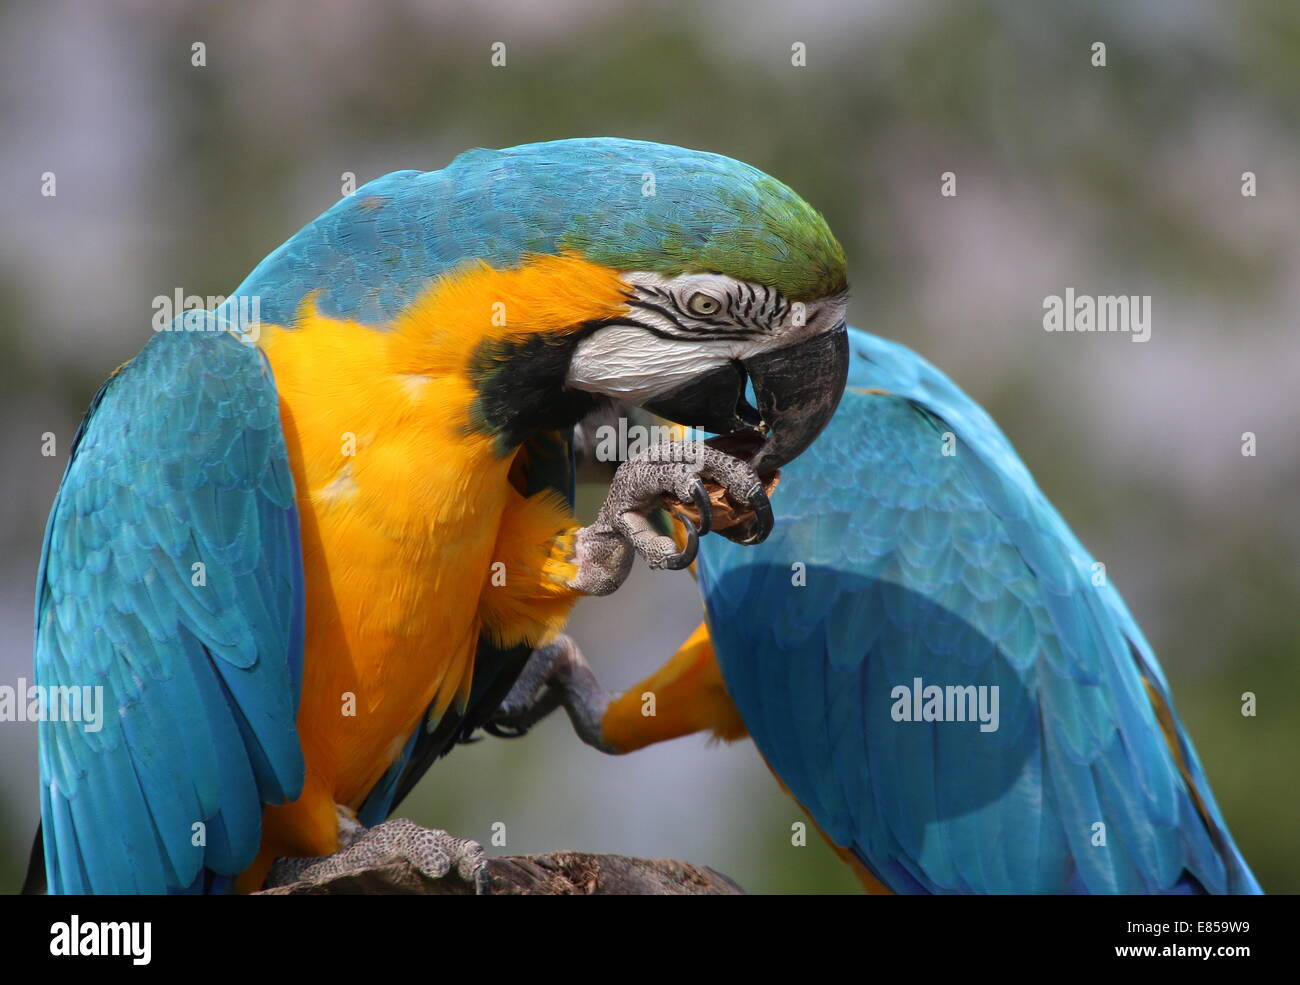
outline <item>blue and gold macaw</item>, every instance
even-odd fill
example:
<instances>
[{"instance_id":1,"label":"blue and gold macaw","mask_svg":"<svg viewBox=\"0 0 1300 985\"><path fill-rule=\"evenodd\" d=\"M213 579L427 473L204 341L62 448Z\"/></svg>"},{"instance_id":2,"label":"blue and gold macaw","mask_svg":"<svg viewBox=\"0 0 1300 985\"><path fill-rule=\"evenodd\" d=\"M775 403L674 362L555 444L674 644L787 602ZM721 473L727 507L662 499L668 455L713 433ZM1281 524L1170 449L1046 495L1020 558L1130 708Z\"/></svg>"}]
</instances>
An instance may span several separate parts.
<instances>
[{"instance_id":1,"label":"blue and gold macaw","mask_svg":"<svg viewBox=\"0 0 1300 985\"><path fill-rule=\"evenodd\" d=\"M741 549L715 537L702 542L697 565L707 620L662 669L612 700L595 681L575 646L564 637L539 653L502 715L524 725L562 700L584 740L614 754L702 730L728 741L750 734L774 774L870 891L905 893L1253 893L1260 889L1226 827L1155 656L1114 587L1037 486L1003 434L985 412L928 362L903 346L851 329L849 386L830 424L807 452L784 469L774 500L775 532L763 545Z\"/></svg>"},{"instance_id":2,"label":"blue and gold macaw","mask_svg":"<svg viewBox=\"0 0 1300 985\"><path fill-rule=\"evenodd\" d=\"M847 366L844 256L821 216L781 182L724 156L603 137L467 152L441 171L390 173L345 198L270 254L219 309L181 314L101 387L81 425L48 523L36 594L36 681L41 688L102 688L103 728L47 719L39 727L44 877L51 892L175 892L257 888L276 857L329 855L387 816L433 760L491 714L529 655L561 629L576 597L615 590L639 552L653 567L684 568L694 555L653 529L649 518L666 501L695 504L707 533L708 481L748 506L750 519L736 539L759 541L771 526L762 480L810 444L836 407ZM619 470L597 522L581 528L572 516L572 426L611 398L735 437L749 460L676 442L657 446Z\"/></svg>"}]
</instances>

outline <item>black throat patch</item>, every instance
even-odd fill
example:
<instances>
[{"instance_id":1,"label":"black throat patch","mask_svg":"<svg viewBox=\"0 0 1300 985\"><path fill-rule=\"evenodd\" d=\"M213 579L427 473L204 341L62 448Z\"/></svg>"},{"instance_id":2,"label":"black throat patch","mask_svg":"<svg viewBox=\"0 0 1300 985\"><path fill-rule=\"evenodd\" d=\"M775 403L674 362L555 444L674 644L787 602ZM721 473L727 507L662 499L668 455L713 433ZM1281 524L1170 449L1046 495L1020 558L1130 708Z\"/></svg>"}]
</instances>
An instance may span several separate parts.
<instances>
[{"instance_id":1,"label":"black throat patch","mask_svg":"<svg viewBox=\"0 0 1300 985\"><path fill-rule=\"evenodd\" d=\"M493 435L497 453L505 457L539 430L569 430L595 407L600 398L587 392L568 388L564 385L570 361L578 344L591 333L611 322L602 320L585 323L573 331L561 333L538 333L485 341L476 348L469 361L468 376L477 396L470 409L470 432Z\"/></svg>"}]
</instances>

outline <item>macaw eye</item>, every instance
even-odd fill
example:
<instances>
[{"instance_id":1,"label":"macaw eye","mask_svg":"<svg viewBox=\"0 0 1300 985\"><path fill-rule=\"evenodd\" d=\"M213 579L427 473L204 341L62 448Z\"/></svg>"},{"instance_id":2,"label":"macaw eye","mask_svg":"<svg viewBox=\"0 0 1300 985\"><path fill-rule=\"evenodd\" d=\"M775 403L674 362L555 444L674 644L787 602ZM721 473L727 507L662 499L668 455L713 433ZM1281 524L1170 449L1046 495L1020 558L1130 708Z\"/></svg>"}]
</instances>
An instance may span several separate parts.
<instances>
[{"instance_id":1,"label":"macaw eye","mask_svg":"<svg viewBox=\"0 0 1300 985\"><path fill-rule=\"evenodd\" d=\"M698 291L688 298L686 307L690 313L700 316L709 316L717 313L721 307L721 301L707 294Z\"/></svg>"}]
</instances>

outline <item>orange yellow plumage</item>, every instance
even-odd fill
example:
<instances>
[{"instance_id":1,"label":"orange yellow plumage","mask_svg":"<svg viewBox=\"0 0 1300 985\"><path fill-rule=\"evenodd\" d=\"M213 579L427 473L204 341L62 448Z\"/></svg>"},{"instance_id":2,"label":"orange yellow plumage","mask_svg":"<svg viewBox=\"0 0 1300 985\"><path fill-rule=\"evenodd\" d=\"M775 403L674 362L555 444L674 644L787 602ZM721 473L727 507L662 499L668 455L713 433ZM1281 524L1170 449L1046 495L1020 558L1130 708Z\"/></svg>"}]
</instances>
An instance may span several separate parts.
<instances>
[{"instance_id":1,"label":"orange yellow plumage","mask_svg":"<svg viewBox=\"0 0 1300 985\"><path fill-rule=\"evenodd\" d=\"M502 645L540 643L560 629L577 594L567 586L575 522L562 498L550 492L525 498L508 480L514 455L500 455L491 436L470 428L470 408L476 395L467 369L472 355L484 341L560 331L586 319L612 317L624 309L623 285L616 273L572 257L542 256L507 272L476 263L438 281L386 330L323 316L309 298L293 327L267 327L259 342L274 369L301 517L307 603L305 674L298 723L308 772L303 794L294 804L266 808L262 865L277 855L317 855L337 850L336 803L355 810L394 759L430 705L441 711L467 695L480 631Z\"/></svg>"}]
</instances>

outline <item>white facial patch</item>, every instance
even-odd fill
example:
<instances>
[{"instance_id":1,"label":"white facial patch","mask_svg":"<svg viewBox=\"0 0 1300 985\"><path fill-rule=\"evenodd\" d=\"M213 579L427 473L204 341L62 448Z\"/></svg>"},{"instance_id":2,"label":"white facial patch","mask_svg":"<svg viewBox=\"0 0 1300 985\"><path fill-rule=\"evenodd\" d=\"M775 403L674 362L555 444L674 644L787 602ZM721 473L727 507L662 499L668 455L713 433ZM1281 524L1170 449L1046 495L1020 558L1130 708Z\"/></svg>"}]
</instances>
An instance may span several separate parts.
<instances>
[{"instance_id":1,"label":"white facial patch","mask_svg":"<svg viewBox=\"0 0 1300 985\"><path fill-rule=\"evenodd\" d=\"M601 329L580 343L571 362L567 379L568 385L577 389L601 393L637 404L643 403L660 393L672 391L686 382L739 357L737 343L707 341L694 343L659 337L639 327L616 325Z\"/></svg>"},{"instance_id":2,"label":"white facial patch","mask_svg":"<svg viewBox=\"0 0 1300 985\"><path fill-rule=\"evenodd\" d=\"M743 360L769 350L784 347L831 328L843 320L847 301L839 296L806 303L790 303L774 290L717 274L693 274L670 277L648 272L634 272L623 275L633 291L627 319L640 324L618 324L601 328L579 344L572 359L566 382L571 387L640 404L675 389L733 360Z\"/></svg>"}]
</instances>

